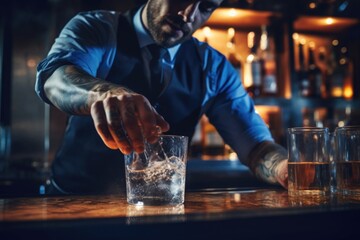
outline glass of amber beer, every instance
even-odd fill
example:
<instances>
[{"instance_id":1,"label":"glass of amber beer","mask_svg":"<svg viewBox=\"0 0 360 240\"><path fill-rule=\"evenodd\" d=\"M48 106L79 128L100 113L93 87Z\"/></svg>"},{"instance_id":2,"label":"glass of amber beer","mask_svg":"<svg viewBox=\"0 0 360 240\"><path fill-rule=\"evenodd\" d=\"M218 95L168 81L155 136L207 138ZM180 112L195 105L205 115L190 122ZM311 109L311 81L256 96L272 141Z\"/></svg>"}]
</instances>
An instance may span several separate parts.
<instances>
[{"instance_id":1,"label":"glass of amber beer","mask_svg":"<svg viewBox=\"0 0 360 240\"><path fill-rule=\"evenodd\" d=\"M339 127L335 129L335 145L336 143L334 162L335 160L336 172L336 191L341 194L348 195L360 195L360 126L347 126L345 127Z\"/></svg>"},{"instance_id":2,"label":"glass of amber beer","mask_svg":"<svg viewBox=\"0 0 360 240\"><path fill-rule=\"evenodd\" d=\"M328 128L305 127L288 128L288 151L289 155L288 164L288 191L289 195L297 196L316 195L326 196L330 194L330 172L329 149L330 137Z\"/></svg>"}]
</instances>

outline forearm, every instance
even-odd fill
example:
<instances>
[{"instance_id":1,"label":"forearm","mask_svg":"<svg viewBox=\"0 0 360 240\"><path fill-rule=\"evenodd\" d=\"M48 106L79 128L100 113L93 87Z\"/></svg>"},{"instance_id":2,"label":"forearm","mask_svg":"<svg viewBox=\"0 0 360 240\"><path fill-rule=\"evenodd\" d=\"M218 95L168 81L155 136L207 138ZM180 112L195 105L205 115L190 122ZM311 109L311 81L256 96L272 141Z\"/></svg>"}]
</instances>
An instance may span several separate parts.
<instances>
[{"instance_id":1,"label":"forearm","mask_svg":"<svg viewBox=\"0 0 360 240\"><path fill-rule=\"evenodd\" d=\"M96 101L104 99L109 96L121 94L129 91L129 90L115 84L93 77L85 72L71 65L65 65L58 68L46 81L44 86L44 90L47 97L55 106L61 110L70 114L85 115L90 114L91 105Z\"/></svg>"},{"instance_id":2,"label":"forearm","mask_svg":"<svg viewBox=\"0 0 360 240\"><path fill-rule=\"evenodd\" d=\"M279 182L280 177L280 182L288 177L284 176L285 172L280 172L283 170L283 166L279 166L280 164L284 164L284 160L287 160L287 153L286 149L279 145L275 143L271 142L263 142L256 146L251 152L249 156L250 160L250 168L256 176L258 178L266 182L274 184Z\"/></svg>"}]
</instances>

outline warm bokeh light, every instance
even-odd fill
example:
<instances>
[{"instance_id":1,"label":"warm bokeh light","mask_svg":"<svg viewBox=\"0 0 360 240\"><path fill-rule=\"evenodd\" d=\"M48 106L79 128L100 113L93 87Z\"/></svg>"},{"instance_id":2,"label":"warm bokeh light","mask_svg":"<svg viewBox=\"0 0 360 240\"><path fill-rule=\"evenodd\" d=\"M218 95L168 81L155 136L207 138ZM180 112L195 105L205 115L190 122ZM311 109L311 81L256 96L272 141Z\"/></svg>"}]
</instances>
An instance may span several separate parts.
<instances>
[{"instance_id":1,"label":"warm bokeh light","mask_svg":"<svg viewBox=\"0 0 360 240\"><path fill-rule=\"evenodd\" d=\"M228 14L230 17L234 17L237 16L237 11L233 8L232 8L228 10Z\"/></svg>"},{"instance_id":2,"label":"warm bokeh light","mask_svg":"<svg viewBox=\"0 0 360 240\"><path fill-rule=\"evenodd\" d=\"M334 46L338 46L339 42L337 39L334 39L332 42L333 47Z\"/></svg>"},{"instance_id":3,"label":"warm bokeh light","mask_svg":"<svg viewBox=\"0 0 360 240\"><path fill-rule=\"evenodd\" d=\"M343 95L343 91L342 87L333 87L331 91L331 96L334 97L342 97Z\"/></svg>"},{"instance_id":4,"label":"warm bokeh light","mask_svg":"<svg viewBox=\"0 0 360 240\"><path fill-rule=\"evenodd\" d=\"M308 7L311 9L315 9L316 7L316 3L314 2L310 2L312 3L309 3Z\"/></svg>"},{"instance_id":5,"label":"warm bokeh light","mask_svg":"<svg viewBox=\"0 0 360 240\"><path fill-rule=\"evenodd\" d=\"M316 48L315 47L315 42L311 41L310 43L309 41L309 47L312 49Z\"/></svg>"},{"instance_id":6,"label":"warm bokeh light","mask_svg":"<svg viewBox=\"0 0 360 240\"><path fill-rule=\"evenodd\" d=\"M335 20L333 18L329 17L325 19L325 22L328 26L329 25L333 24Z\"/></svg>"},{"instance_id":7,"label":"warm bokeh light","mask_svg":"<svg viewBox=\"0 0 360 240\"><path fill-rule=\"evenodd\" d=\"M293 33L292 37L294 41L295 40L299 40L299 34L297 33Z\"/></svg>"},{"instance_id":8,"label":"warm bokeh light","mask_svg":"<svg viewBox=\"0 0 360 240\"><path fill-rule=\"evenodd\" d=\"M238 160L238 157L236 153L235 152L231 152L230 154L229 152L229 160L234 161Z\"/></svg>"},{"instance_id":9,"label":"warm bokeh light","mask_svg":"<svg viewBox=\"0 0 360 240\"><path fill-rule=\"evenodd\" d=\"M235 33L235 29L233 28L228 28L228 35L230 38L234 37Z\"/></svg>"},{"instance_id":10,"label":"warm bokeh light","mask_svg":"<svg viewBox=\"0 0 360 240\"><path fill-rule=\"evenodd\" d=\"M344 98L349 99L351 99L353 96L353 90L351 86L344 86L343 94Z\"/></svg>"},{"instance_id":11,"label":"warm bokeh light","mask_svg":"<svg viewBox=\"0 0 360 240\"><path fill-rule=\"evenodd\" d=\"M234 46L233 40L232 42L231 40L235 35L235 29L233 28L228 28L227 32L228 36L228 40L226 44L228 49L232 49Z\"/></svg>"},{"instance_id":12,"label":"warm bokeh light","mask_svg":"<svg viewBox=\"0 0 360 240\"><path fill-rule=\"evenodd\" d=\"M27 65L29 68L33 68L36 67L37 64L35 60L33 59L28 59L27 61Z\"/></svg>"},{"instance_id":13,"label":"warm bokeh light","mask_svg":"<svg viewBox=\"0 0 360 240\"><path fill-rule=\"evenodd\" d=\"M270 106L260 105L256 105L255 108L256 111L261 117L268 126L270 122L270 117L269 113L278 114L280 113L280 107L276 106Z\"/></svg>"},{"instance_id":14,"label":"warm bokeh light","mask_svg":"<svg viewBox=\"0 0 360 240\"><path fill-rule=\"evenodd\" d=\"M211 34L211 28L207 26L206 25L203 29L203 33L206 38L209 38Z\"/></svg>"},{"instance_id":15,"label":"warm bokeh light","mask_svg":"<svg viewBox=\"0 0 360 240\"><path fill-rule=\"evenodd\" d=\"M294 23L294 30L298 32L301 31L313 31L317 32L336 33L342 32L343 30L355 25L359 24L359 20L355 19L348 18L330 17L326 17L304 16L300 16Z\"/></svg>"},{"instance_id":16,"label":"warm bokeh light","mask_svg":"<svg viewBox=\"0 0 360 240\"><path fill-rule=\"evenodd\" d=\"M338 127L344 127L345 126L345 122L343 121L339 121L338 123Z\"/></svg>"},{"instance_id":17,"label":"warm bokeh light","mask_svg":"<svg viewBox=\"0 0 360 240\"><path fill-rule=\"evenodd\" d=\"M236 202L240 202L241 200L241 195L239 193L235 193L234 196L234 201Z\"/></svg>"},{"instance_id":18,"label":"warm bokeh light","mask_svg":"<svg viewBox=\"0 0 360 240\"><path fill-rule=\"evenodd\" d=\"M237 8L217 8L213 13L207 22L207 24L225 27L228 26L232 26L236 28L239 27L256 27L264 24L268 25L270 16L276 16L277 14L272 12L264 11L258 11L248 10Z\"/></svg>"},{"instance_id":19,"label":"warm bokeh light","mask_svg":"<svg viewBox=\"0 0 360 240\"><path fill-rule=\"evenodd\" d=\"M249 32L247 36L247 40L248 46L249 49L253 48L254 44L255 33L253 32Z\"/></svg>"}]
</instances>

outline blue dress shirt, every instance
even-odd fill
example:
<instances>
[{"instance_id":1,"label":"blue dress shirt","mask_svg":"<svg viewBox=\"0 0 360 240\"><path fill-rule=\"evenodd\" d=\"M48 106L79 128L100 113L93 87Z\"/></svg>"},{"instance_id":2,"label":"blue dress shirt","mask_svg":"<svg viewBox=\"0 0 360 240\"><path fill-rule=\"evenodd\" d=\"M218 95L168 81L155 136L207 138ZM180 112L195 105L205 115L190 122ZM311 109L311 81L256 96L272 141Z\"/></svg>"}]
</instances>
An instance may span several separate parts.
<instances>
[{"instance_id":1,"label":"blue dress shirt","mask_svg":"<svg viewBox=\"0 0 360 240\"><path fill-rule=\"evenodd\" d=\"M273 141L270 131L264 122L254 109L254 104L244 88L237 72L221 53L206 44L196 40L198 47L203 49L203 71L206 76L206 93L202 101L202 111L216 128L227 144L229 144L244 164L248 165L248 155L255 145L263 141ZM52 47L47 57L39 64L35 89L40 98L50 104L44 93L43 86L47 78L60 66L66 64L72 64L78 66L92 76L105 80L112 66L115 57L117 44L117 30L119 13L112 11L92 11L78 14L66 25ZM140 16L140 9L135 15L133 21L138 39L141 47L152 43L153 41L144 28ZM165 62L172 68L179 45L168 49L169 57Z\"/></svg>"}]
</instances>

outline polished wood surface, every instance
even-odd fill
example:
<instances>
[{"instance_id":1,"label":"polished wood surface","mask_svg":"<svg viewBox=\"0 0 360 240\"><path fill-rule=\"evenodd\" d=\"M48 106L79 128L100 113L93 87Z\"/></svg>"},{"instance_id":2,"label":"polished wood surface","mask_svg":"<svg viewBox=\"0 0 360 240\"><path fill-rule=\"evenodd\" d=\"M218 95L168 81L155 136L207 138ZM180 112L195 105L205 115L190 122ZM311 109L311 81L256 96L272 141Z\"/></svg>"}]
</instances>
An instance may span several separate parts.
<instances>
[{"instance_id":1,"label":"polished wood surface","mask_svg":"<svg viewBox=\"0 0 360 240\"><path fill-rule=\"evenodd\" d=\"M303 210L307 207L311 207L324 208L328 207L339 208L348 208L350 204L358 203L356 198L350 199L346 199L339 197L307 197L299 198L289 197L286 190L258 190L239 190L192 192L186 194L186 199L185 204L178 206L139 206L127 204L125 196L110 195L106 196L81 196L49 197L27 198L12 198L0 200L0 221L25 221L67 219L104 218L143 216L165 215L182 215L198 213L206 214L223 213L249 213L249 209L254 214L264 210L285 210L290 211Z\"/></svg>"},{"instance_id":2,"label":"polished wood surface","mask_svg":"<svg viewBox=\"0 0 360 240\"><path fill-rule=\"evenodd\" d=\"M360 216L360 198L352 197L343 197L335 195L328 197L314 198L316 197L296 198L288 196L287 191L282 189L256 189L252 190L238 189L215 189L198 192L186 192L185 204L178 206L136 206L127 204L125 197L115 195L43 197L25 198L8 198L0 199L0 233L13 234L26 233L31 234L44 231L48 234L55 232L61 227L61 233L74 234L70 228L74 229L77 224L81 223L81 230L78 229L78 233L82 231L86 232L91 231L95 223L101 233L101 225L105 230L109 226L115 224L116 228L111 228L113 232L108 236L118 236L130 231L130 226L150 226L161 229L163 224L173 226L191 226L175 224L191 223L192 228L194 223L204 223L210 227L215 223L225 229L237 222L244 227L243 232L251 226L246 225L255 221L257 228L269 228L278 224L286 224L287 220L306 221L311 228L312 221L320 221L317 226L336 224L339 229L339 218L345 218L342 223L347 223L346 218L353 217ZM287 226L288 234L294 233L291 227ZM62 229L69 223L69 229ZM302 228L308 226L304 223ZM211 234L211 228L207 230ZM274 230L274 235L278 232ZM140 233L136 231L135 235Z\"/></svg>"}]
</instances>

